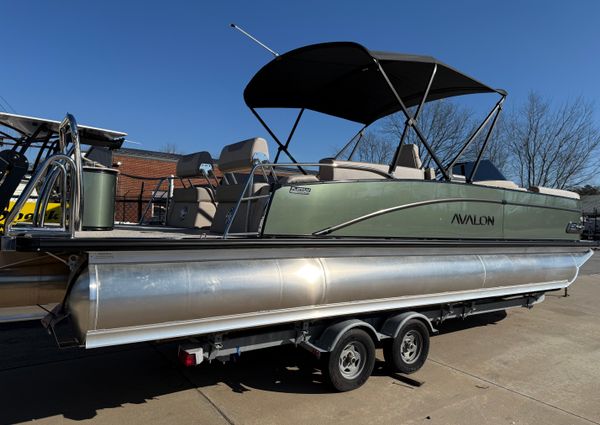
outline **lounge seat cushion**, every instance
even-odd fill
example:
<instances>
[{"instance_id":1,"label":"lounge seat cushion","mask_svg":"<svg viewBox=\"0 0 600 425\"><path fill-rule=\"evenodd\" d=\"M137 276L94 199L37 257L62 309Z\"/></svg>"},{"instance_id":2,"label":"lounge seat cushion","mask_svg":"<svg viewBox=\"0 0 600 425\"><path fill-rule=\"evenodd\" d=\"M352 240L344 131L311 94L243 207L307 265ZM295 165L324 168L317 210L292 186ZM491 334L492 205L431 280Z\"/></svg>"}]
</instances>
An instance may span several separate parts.
<instances>
[{"instance_id":1,"label":"lounge seat cushion","mask_svg":"<svg viewBox=\"0 0 600 425\"><path fill-rule=\"evenodd\" d=\"M295 184L308 183L317 182L320 180L314 175L294 174L293 175L281 176L278 180L280 184L285 185Z\"/></svg>"},{"instance_id":2,"label":"lounge seat cushion","mask_svg":"<svg viewBox=\"0 0 600 425\"><path fill-rule=\"evenodd\" d=\"M580 195L578 193L570 191L537 186L530 187L530 191L538 193L564 197L574 199L580 199Z\"/></svg>"},{"instance_id":3,"label":"lounge seat cushion","mask_svg":"<svg viewBox=\"0 0 600 425\"><path fill-rule=\"evenodd\" d=\"M483 186L503 188L515 190L526 191L526 189L518 186L517 184L511 181L505 180L489 180L487 181L481 181L473 182L473 184Z\"/></svg>"}]
</instances>

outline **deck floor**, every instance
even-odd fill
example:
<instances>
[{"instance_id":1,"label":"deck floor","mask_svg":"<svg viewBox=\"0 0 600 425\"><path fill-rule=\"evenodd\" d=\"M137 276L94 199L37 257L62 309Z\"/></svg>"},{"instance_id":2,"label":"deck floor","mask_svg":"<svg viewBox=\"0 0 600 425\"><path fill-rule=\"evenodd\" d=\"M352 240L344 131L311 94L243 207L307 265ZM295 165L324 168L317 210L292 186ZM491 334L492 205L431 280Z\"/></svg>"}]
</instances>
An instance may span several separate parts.
<instances>
[{"instance_id":1,"label":"deck floor","mask_svg":"<svg viewBox=\"0 0 600 425\"><path fill-rule=\"evenodd\" d=\"M215 234L211 234L208 229L199 229L181 228L161 226L157 225L153 226L147 226L128 224L120 224L115 226L113 230L87 230L76 232L76 238L156 238L179 239L192 237L221 239L221 235Z\"/></svg>"}]
</instances>

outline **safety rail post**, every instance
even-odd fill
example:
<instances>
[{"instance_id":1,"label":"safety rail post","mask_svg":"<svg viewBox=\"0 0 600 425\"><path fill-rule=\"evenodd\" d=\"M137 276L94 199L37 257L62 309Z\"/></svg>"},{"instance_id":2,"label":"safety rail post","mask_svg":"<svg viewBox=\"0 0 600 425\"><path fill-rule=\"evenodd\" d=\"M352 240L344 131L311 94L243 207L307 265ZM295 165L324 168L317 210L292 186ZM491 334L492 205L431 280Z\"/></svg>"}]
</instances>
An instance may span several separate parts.
<instances>
[{"instance_id":1,"label":"safety rail post","mask_svg":"<svg viewBox=\"0 0 600 425\"><path fill-rule=\"evenodd\" d=\"M70 206L74 220L74 231L81 231L82 227L82 212L84 208L83 177L83 169L79 135L77 123L74 116L68 113L60 124L59 131L59 136L60 146L64 149L67 145L67 135L70 135L70 141L73 147L73 153L75 168L75 173L77 176L76 183L73 184L75 193L73 202Z\"/></svg>"},{"instance_id":2,"label":"safety rail post","mask_svg":"<svg viewBox=\"0 0 600 425\"><path fill-rule=\"evenodd\" d=\"M81 183L76 171L76 163L71 157L63 154L55 154L45 160L34 175L29 181L13 207L5 221L4 232L4 236L11 236L13 232L12 226L15 219L24 206L27 201L30 197L35 187L52 165L61 164L57 165L66 171L66 166L57 161L63 161L71 168L72 174L72 187L70 193L70 207L75 203L76 191L72 189ZM75 219L75 210L69 207L69 219L67 227L65 219L61 220L61 230L69 234L70 238L74 237L76 228ZM42 232L49 229L44 228L34 227L26 229L31 233ZM68 212L62 211L63 217ZM66 225L62 228L63 223ZM41 200L38 197L38 202Z\"/></svg>"}]
</instances>

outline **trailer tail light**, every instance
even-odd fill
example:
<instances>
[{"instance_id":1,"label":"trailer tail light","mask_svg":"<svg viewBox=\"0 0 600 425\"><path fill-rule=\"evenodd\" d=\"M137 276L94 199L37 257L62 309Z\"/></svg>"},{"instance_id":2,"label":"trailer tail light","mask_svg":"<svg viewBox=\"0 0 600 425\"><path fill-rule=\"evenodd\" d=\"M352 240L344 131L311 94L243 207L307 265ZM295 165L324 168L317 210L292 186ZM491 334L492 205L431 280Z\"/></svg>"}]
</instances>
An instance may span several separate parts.
<instances>
[{"instance_id":1,"label":"trailer tail light","mask_svg":"<svg viewBox=\"0 0 600 425\"><path fill-rule=\"evenodd\" d=\"M195 366L203 362L203 348L185 348L180 346L178 352L178 357L181 364L187 367Z\"/></svg>"}]
</instances>

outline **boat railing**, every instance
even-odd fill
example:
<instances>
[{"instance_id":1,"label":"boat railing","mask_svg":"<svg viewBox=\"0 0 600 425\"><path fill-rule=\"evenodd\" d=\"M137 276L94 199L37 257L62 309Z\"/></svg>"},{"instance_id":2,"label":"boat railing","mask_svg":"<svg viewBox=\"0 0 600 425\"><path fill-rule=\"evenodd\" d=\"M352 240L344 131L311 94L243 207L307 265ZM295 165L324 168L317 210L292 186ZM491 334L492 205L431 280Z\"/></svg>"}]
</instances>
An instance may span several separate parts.
<instances>
[{"instance_id":1,"label":"boat railing","mask_svg":"<svg viewBox=\"0 0 600 425\"><path fill-rule=\"evenodd\" d=\"M251 189L254 185L255 176L260 170L267 180L269 172L276 178L275 169L288 169L294 167L326 167L346 169L366 171L374 173L388 179L394 179L393 175L373 167L355 164L325 163L272 163L264 161L260 161L255 163L246 180L243 190L234 207L228 215L226 220L226 224L222 238L226 240L228 236L256 236L260 235L260 225L258 231L249 232L248 228L250 217L251 205L253 201L272 197L272 190L269 194L257 195L251 195ZM245 232L230 232L232 226L237 216L239 210L243 202L247 203L245 220L244 225ZM264 219L264 212L261 218Z\"/></svg>"},{"instance_id":2,"label":"boat railing","mask_svg":"<svg viewBox=\"0 0 600 425\"><path fill-rule=\"evenodd\" d=\"M74 237L76 231L81 230L82 223L83 197L83 186L82 179L83 171L78 129L75 119L71 114L67 114L59 128L59 144L60 152L50 156L39 166L21 194L5 220L4 231L4 236L12 236L23 233L41 236L46 235ZM60 176L59 187L61 195L61 217L59 226L45 226L45 219L46 212L51 194ZM34 207L31 226L20 224L13 227L15 221L21 211L42 179L44 179L41 190Z\"/></svg>"}]
</instances>

